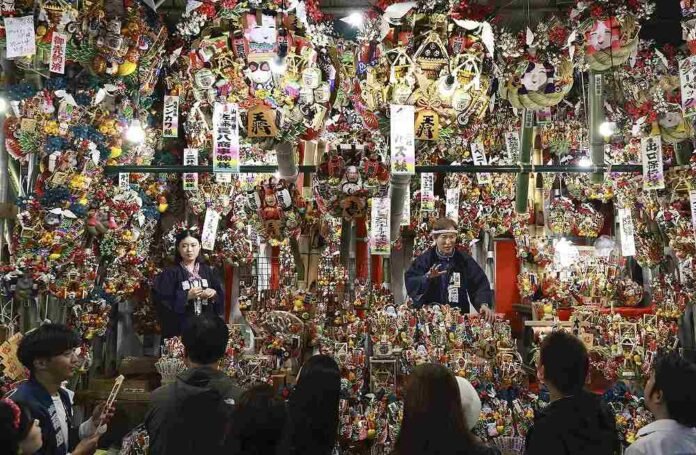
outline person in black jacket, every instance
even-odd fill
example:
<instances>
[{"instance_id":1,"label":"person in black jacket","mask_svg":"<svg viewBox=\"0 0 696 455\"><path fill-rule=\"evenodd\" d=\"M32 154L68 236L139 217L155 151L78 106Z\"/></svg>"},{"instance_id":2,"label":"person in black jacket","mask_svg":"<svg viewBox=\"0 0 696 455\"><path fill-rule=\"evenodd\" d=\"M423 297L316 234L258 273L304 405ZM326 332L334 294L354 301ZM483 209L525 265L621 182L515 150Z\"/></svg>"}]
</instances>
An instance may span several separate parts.
<instances>
[{"instance_id":1,"label":"person in black jacket","mask_svg":"<svg viewBox=\"0 0 696 455\"><path fill-rule=\"evenodd\" d=\"M174 383L163 386L152 393L150 407L145 418L145 426L150 438L150 454L156 455L224 454L225 439L229 429L234 405L242 392L230 377L218 369L218 363L225 353L229 335L228 328L220 318L214 315L204 314L200 316L192 316L192 320L187 325L182 337L188 369L178 375Z\"/></svg>"},{"instance_id":2,"label":"person in black jacket","mask_svg":"<svg viewBox=\"0 0 696 455\"><path fill-rule=\"evenodd\" d=\"M491 323L496 317L491 307L493 297L489 281L484 271L471 256L456 249L457 237L458 232L456 223L452 219L442 218L435 222L432 234L435 241L435 245L417 258L405 274L405 281L408 294L412 299L415 307L431 304L447 304L461 308L463 313L468 313L471 305L484 317Z\"/></svg>"},{"instance_id":3,"label":"person in black jacket","mask_svg":"<svg viewBox=\"0 0 696 455\"><path fill-rule=\"evenodd\" d=\"M621 449L616 428L615 418L609 407L596 395L584 390L589 368L588 353L582 341L573 335L563 331L558 331L550 334L542 341L537 369L538 379L547 386L552 402L536 416L534 424L526 438L526 455L613 455Z\"/></svg>"},{"instance_id":4,"label":"person in black jacket","mask_svg":"<svg viewBox=\"0 0 696 455\"><path fill-rule=\"evenodd\" d=\"M159 315L163 339L181 335L190 314L211 313L223 317L225 297L221 282L210 266L201 261L200 255L201 247L200 239L194 231L186 229L179 233L176 237L175 265L164 270L154 281L153 292Z\"/></svg>"},{"instance_id":5,"label":"person in black jacket","mask_svg":"<svg viewBox=\"0 0 696 455\"><path fill-rule=\"evenodd\" d=\"M458 384L453 373L443 365L435 364L420 364L408 378L405 390L403 419L393 455L499 455L499 451L495 448L482 445L470 430L477 423L467 421L462 403Z\"/></svg>"}]
</instances>

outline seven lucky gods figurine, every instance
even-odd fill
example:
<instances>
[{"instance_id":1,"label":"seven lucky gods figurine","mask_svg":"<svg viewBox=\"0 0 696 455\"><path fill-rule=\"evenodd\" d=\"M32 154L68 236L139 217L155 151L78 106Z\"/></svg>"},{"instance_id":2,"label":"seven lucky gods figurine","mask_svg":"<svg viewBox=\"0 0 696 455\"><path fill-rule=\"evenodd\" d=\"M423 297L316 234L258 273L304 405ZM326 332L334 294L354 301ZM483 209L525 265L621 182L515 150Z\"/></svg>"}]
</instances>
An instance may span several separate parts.
<instances>
[{"instance_id":1,"label":"seven lucky gods figurine","mask_svg":"<svg viewBox=\"0 0 696 455\"><path fill-rule=\"evenodd\" d=\"M376 195L387 187L389 180L389 171L378 150L360 145L341 144L324 154L320 163L314 184L314 191L320 206L334 216L349 220L365 216L367 208L367 199Z\"/></svg>"},{"instance_id":2,"label":"seven lucky gods figurine","mask_svg":"<svg viewBox=\"0 0 696 455\"><path fill-rule=\"evenodd\" d=\"M250 205L257 213L261 225L259 231L263 237L270 241L281 241L291 236L297 235L301 227L302 216L305 210L305 203L294 183L288 183L284 180L277 180L274 176L260 184L252 191L253 197L250 201Z\"/></svg>"}]
</instances>

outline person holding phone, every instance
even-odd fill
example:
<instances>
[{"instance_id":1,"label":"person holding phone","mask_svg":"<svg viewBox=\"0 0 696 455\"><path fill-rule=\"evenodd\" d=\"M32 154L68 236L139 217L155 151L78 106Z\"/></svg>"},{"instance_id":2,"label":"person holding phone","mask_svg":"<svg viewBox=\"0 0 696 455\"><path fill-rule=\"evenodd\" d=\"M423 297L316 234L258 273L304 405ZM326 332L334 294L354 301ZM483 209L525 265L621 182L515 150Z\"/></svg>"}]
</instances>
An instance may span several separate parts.
<instances>
[{"instance_id":1,"label":"person holding phone","mask_svg":"<svg viewBox=\"0 0 696 455\"><path fill-rule=\"evenodd\" d=\"M435 222L432 236L436 244L417 258L405 274L406 287L408 294L413 300L413 305L418 308L424 305L437 304L445 304L461 308L463 313L469 313L472 305L489 323L495 320L495 314L491 307L493 296L489 281L485 273L472 257L456 248L458 235L457 226L453 220L446 218L441 218Z\"/></svg>"}]
</instances>

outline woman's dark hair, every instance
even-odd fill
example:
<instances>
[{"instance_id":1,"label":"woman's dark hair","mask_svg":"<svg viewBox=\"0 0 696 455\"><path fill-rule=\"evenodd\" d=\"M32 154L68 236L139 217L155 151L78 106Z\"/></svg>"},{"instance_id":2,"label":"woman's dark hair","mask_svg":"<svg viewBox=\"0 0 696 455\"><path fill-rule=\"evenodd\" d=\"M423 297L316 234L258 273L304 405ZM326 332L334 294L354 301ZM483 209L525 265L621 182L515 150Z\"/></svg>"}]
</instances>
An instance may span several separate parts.
<instances>
[{"instance_id":1,"label":"woman's dark hair","mask_svg":"<svg viewBox=\"0 0 696 455\"><path fill-rule=\"evenodd\" d=\"M73 349L80 345L80 337L72 330L65 325L49 323L41 326L34 330L27 333L20 342L17 353L18 358L23 365L33 373L34 368L34 361L38 359L55 357L70 349Z\"/></svg>"},{"instance_id":2,"label":"woman's dark hair","mask_svg":"<svg viewBox=\"0 0 696 455\"><path fill-rule=\"evenodd\" d=\"M267 384L257 384L244 392L241 396L232 417L231 431L228 437L228 448L231 455L241 454L248 455L266 455L275 453L287 420L287 413L284 401L277 397L272 387Z\"/></svg>"},{"instance_id":3,"label":"woman's dark hair","mask_svg":"<svg viewBox=\"0 0 696 455\"><path fill-rule=\"evenodd\" d=\"M0 401L0 453L12 455L18 454L19 450L19 444L28 436L34 421L28 406L20 402L16 402L9 403L10 399L4 399ZM17 423L16 416L15 405L19 410L19 419Z\"/></svg>"},{"instance_id":4,"label":"woman's dark hair","mask_svg":"<svg viewBox=\"0 0 696 455\"><path fill-rule=\"evenodd\" d=\"M565 395L571 395L579 393L584 387L589 369L589 359L587 349L579 338L565 331L556 331L545 337L541 344L540 351L540 362L544 369L544 379Z\"/></svg>"},{"instance_id":5,"label":"woman's dark hair","mask_svg":"<svg viewBox=\"0 0 696 455\"><path fill-rule=\"evenodd\" d=\"M405 391L403 420L395 448L394 453L399 455L456 454L465 454L478 444L470 432L465 420L459 390L455 376L444 366L436 364L423 364L416 367L408 379Z\"/></svg>"},{"instance_id":6,"label":"woman's dark hair","mask_svg":"<svg viewBox=\"0 0 696 455\"><path fill-rule=\"evenodd\" d=\"M338 431L338 416L340 385L340 372L337 364L331 357L323 355L316 355L307 360L302 367L296 387L290 397L288 406L289 418L280 452L301 455L327 455L331 453L335 445Z\"/></svg>"},{"instance_id":7,"label":"woman's dark hair","mask_svg":"<svg viewBox=\"0 0 696 455\"><path fill-rule=\"evenodd\" d=\"M197 231L186 229L184 229L177 234L175 238L175 261L177 264L181 262L182 258L178 250L180 243L185 239L189 237L195 238L197 240L201 243L201 238Z\"/></svg>"},{"instance_id":8,"label":"woman's dark hair","mask_svg":"<svg viewBox=\"0 0 696 455\"><path fill-rule=\"evenodd\" d=\"M696 427L696 392L693 386L696 381L696 365L680 356L678 352L673 352L661 355L655 362L654 370L655 376L653 391L661 390L670 418L687 427Z\"/></svg>"}]
</instances>

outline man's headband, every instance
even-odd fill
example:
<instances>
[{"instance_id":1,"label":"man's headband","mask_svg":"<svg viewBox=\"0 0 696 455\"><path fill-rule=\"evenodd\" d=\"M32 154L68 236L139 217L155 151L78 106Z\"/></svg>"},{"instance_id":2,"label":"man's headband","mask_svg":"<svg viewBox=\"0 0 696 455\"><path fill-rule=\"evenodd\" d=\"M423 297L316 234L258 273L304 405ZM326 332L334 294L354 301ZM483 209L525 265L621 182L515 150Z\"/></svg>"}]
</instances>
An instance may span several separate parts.
<instances>
[{"instance_id":1,"label":"man's headband","mask_svg":"<svg viewBox=\"0 0 696 455\"><path fill-rule=\"evenodd\" d=\"M442 229L440 230L435 230L431 232L432 237L433 236L437 236L441 234L446 234L453 233L451 234L456 234L459 232L455 229Z\"/></svg>"}]
</instances>

